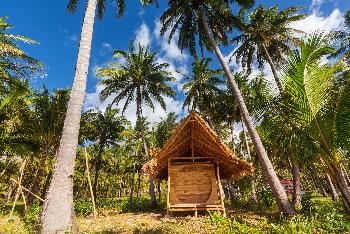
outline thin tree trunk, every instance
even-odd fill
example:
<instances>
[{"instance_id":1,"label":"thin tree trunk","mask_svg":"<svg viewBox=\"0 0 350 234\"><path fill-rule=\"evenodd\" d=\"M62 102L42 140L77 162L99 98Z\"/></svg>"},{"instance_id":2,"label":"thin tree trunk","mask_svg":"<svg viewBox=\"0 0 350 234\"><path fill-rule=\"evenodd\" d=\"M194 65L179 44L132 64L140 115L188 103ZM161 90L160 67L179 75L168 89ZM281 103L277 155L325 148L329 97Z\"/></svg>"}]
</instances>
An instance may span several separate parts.
<instances>
[{"instance_id":1,"label":"thin tree trunk","mask_svg":"<svg viewBox=\"0 0 350 234\"><path fill-rule=\"evenodd\" d=\"M236 149L234 139L235 139L234 130L235 130L234 127L234 122L232 122L231 127L231 134L232 144L233 152L236 156Z\"/></svg>"},{"instance_id":2,"label":"thin tree trunk","mask_svg":"<svg viewBox=\"0 0 350 234\"><path fill-rule=\"evenodd\" d=\"M242 129L243 133L246 146L247 152L247 159L249 160L253 159L251 157L250 151L250 148L247 135L246 132L243 120L242 118ZM255 205L257 202L257 195L255 183L254 178L251 185L252 195L252 201Z\"/></svg>"},{"instance_id":3,"label":"thin tree trunk","mask_svg":"<svg viewBox=\"0 0 350 234\"><path fill-rule=\"evenodd\" d=\"M138 180L137 193L137 198L140 198L141 194L140 195L141 189L140 191L141 181L141 174L139 170L138 172L138 177L137 182Z\"/></svg>"},{"instance_id":4,"label":"thin tree trunk","mask_svg":"<svg viewBox=\"0 0 350 234\"><path fill-rule=\"evenodd\" d=\"M278 77L277 70L267 49L265 44L263 43L261 44L265 55L272 71L274 78L280 93L284 92L283 91L282 85Z\"/></svg>"},{"instance_id":5,"label":"thin tree trunk","mask_svg":"<svg viewBox=\"0 0 350 234\"><path fill-rule=\"evenodd\" d=\"M137 117L140 122L141 133L141 137L144 150L146 157L146 161L148 161L150 160L148 148L145 138L143 121L142 117L141 100L140 94L140 90L138 90L137 93L138 93L137 108ZM151 199L152 206L156 206L157 204L156 195L155 197L155 192L154 179L151 177L149 177L149 192Z\"/></svg>"},{"instance_id":6,"label":"thin tree trunk","mask_svg":"<svg viewBox=\"0 0 350 234\"><path fill-rule=\"evenodd\" d=\"M251 160L250 148L249 146L248 137L247 137L245 128L244 123L242 118L242 129L244 137L246 147L247 155L247 159L250 160Z\"/></svg>"},{"instance_id":7,"label":"thin tree trunk","mask_svg":"<svg viewBox=\"0 0 350 234\"><path fill-rule=\"evenodd\" d=\"M327 194L324 188L323 184L314 168L313 167L309 167L311 168L311 173L314 183L316 187L323 196L327 196Z\"/></svg>"},{"instance_id":8,"label":"thin tree trunk","mask_svg":"<svg viewBox=\"0 0 350 234\"><path fill-rule=\"evenodd\" d=\"M345 177L342 170L335 165L334 164L332 165L335 172L335 175L338 187L343 197L343 200L348 214L350 214L350 197L349 186L347 185Z\"/></svg>"},{"instance_id":9,"label":"thin tree trunk","mask_svg":"<svg viewBox=\"0 0 350 234\"><path fill-rule=\"evenodd\" d=\"M161 200L161 184L159 180L157 183L158 197L158 201L160 204Z\"/></svg>"},{"instance_id":10,"label":"thin tree trunk","mask_svg":"<svg viewBox=\"0 0 350 234\"><path fill-rule=\"evenodd\" d=\"M235 207L234 206L237 202L237 195L236 190L233 185L234 184L233 180L232 182L228 181L228 186L230 197L231 207Z\"/></svg>"},{"instance_id":11,"label":"thin tree trunk","mask_svg":"<svg viewBox=\"0 0 350 234\"><path fill-rule=\"evenodd\" d=\"M203 25L207 35L210 43L220 62L226 75L229 84L232 91L235 96L242 117L246 125L252 141L254 145L262 167L262 169L266 176L271 189L273 193L277 203L279 210L283 212L288 215L295 215L296 213L293 207L288 200L287 195L282 186L279 180L271 162L267 154L259 136L253 124L243 98L236 82L235 81L230 69L216 43L211 33L204 14L203 10L200 10Z\"/></svg>"},{"instance_id":12,"label":"thin tree trunk","mask_svg":"<svg viewBox=\"0 0 350 234\"><path fill-rule=\"evenodd\" d=\"M97 217L97 213L95 203L95 199L92 186L91 183L89 167L89 161L86 149L84 146L84 152L86 168L86 172L88 181L88 184L90 192L91 198L93 209L93 216L95 220Z\"/></svg>"},{"instance_id":13,"label":"thin tree trunk","mask_svg":"<svg viewBox=\"0 0 350 234\"><path fill-rule=\"evenodd\" d=\"M32 186L30 190L35 194L37 194L40 188L40 184L42 176L42 174L45 164L47 156L49 152L49 146L47 145L44 146L44 151L41 157L38 169ZM28 204L30 207L33 203L35 198L33 195L29 194L28 197L27 202L28 200Z\"/></svg>"},{"instance_id":14,"label":"thin tree trunk","mask_svg":"<svg viewBox=\"0 0 350 234\"><path fill-rule=\"evenodd\" d=\"M99 173L101 166L101 160L103 148L104 147L103 144L100 144L98 155L97 162L96 160L95 167L95 174L94 179L93 190L95 202L96 204L97 195L97 191L98 181Z\"/></svg>"},{"instance_id":15,"label":"thin tree trunk","mask_svg":"<svg viewBox=\"0 0 350 234\"><path fill-rule=\"evenodd\" d=\"M52 180L44 204L41 217L42 226L41 232L47 234L53 233L78 232L75 220L73 201L73 177L80 124L81 111L85 94L89 63L94 22L96 10L97 0L88 0L83 22L78 55L74 78L73 86L71 92L65 119L63 131L60 143L58 156L56 161Z\"/></svg>"},{"instance_id":16,"label":"thin tree trunk","mask_svg":"<svg viewBox=\"0 0 350 234\"><path fill-rule=\"evenodd\" d=\"M130 195L129 199L131 204L133 202L134 190L135 178L136 162L136 160L133 164L132 176L131 181Z\"/></svg>"},{"instance_id":17,"label":"thin tree trunk","mask_svg":"<svg viewBox=\"0 0 350 234\"><path fill-rule=\"evenodd\" d=\"M338 195L332 181L330 177L327 173L326 171L325 174L325 175L327 182L328 183L331 194L333 201L338 201Z\"/></svg>"},{"instance_id":18,"label":"thin tree trunk","mask_svg":"<svg viewBox=\"0 0 350 234\"><path fill-rule=\"evenodd\" d=\"M46 196L46 193L50 183L50 181L52 177L52 172L50 169L50 171L46 177L46 178L43 188L42 188L40 197L43 198L47 197Z\"/></svg>"},{"instance_id":19,"label":"thin tree trunk","mask_svg":"<svg viewBox=\"0 0 350 234\"><path fill-rule=\"evenodd\" d=\"M301 207L301 187L300 172L298 164L293 160L292 163L292 167L293 185L293 202L296 209L297 207L297 209Z\"/></svg>"}]
</instances>

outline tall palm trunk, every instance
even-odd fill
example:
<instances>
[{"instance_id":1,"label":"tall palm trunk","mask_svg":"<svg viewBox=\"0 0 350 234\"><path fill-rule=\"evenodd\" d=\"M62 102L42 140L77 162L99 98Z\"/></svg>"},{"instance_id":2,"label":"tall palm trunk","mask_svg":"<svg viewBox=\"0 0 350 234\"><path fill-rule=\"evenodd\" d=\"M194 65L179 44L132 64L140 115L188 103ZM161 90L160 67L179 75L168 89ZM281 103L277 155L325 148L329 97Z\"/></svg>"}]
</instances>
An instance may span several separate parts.
<instances>
[{"instance_id":1,"label":"tall palm trunk","mask_svg":"<svg viewBox=\"0 0 350 234\"><path fill-rule=\"evenodd\" d=\"M251 138L260 161L263 171L266 176L275 198L280 211L281 211L288 215L295 215L296 213L294 209L288 200L287 194L285 192L282 186L270 160L267 154L259 136L252 122L251 118L249 114L243 98L236 82L235 81L227 63L226 62L213 37L206 21L205 16L203 10L200 10L203 25L207 35L210 43L220 62L226 75L229 84L236 99L242 117L246 125Z\"/></svg>"},{"instance_id":2,"label":"tall palm trunk","mask_svg":"<svg viewBox=\"0 0 350 234\"><path fill-rule=\"evenodd\" d=\"M301 193L300 170L296 162L293 159L292 163L292 167L293 183L294 187L293 194L293 202L295 207L300 207L301 205ZM278 76L276 67L266 47L265 42L261 44L263 51L263 52L269 64L271 69L280 94L283 94L283 88L280 80Z\"/></svg>"},{"instance_id":3,"label":"tall palm trunk","mask_svg":"<svg viewBox=\"0 0 350 234\"><path fill-rule=\"evenodd\" d=\"M96 201L94 201L96 204L97 195L97 191L98 181L99 173L101 166L102 158L102 154L104 146L104 144L102 143L100 143L99 150L96 163L95 164L95 172L93 188L94 200Z\"/></svg>"},{"instance_id":4,"label":"tall palm trunk","mask_svg":"<svg viewBox=\"0 0 350 234\"><path fill-rule=\"evenodd\" d=\"M145 138L143 121L142 118L141 99L140 94L140 90L137 91L139 97L137 99L137 118L140 122L141 136L143 146L146 157L146 161L149 161L150 159L148 148ZM157 201L155 193L155 190L154 181L152 177L149 177L149 192L151 199L152 206L156 206L157 205Z\"/></svg>"},{"instance_id":5,"label":"tall palm trunk","mask_svg":"<svg viewBox=\"0 0 350 234\"><path fill-rule=\"evenodd\" d=\"M333 201L338 201L338 195L334 186L330 177L327 172L325 172L325 176L330 190Z\"/></svg>"},{"instance_id":6,"label":"tall palm trunk","mask_svg":"<svg viewBox=\"0 0 350 234\"><path fill-rule=\"evenodd\" d=\"M75 223L75 219L73 203L73 176L76 154L76 150L78 143L78 139L80 123L81 111L85 94L88 71L94 22L96 10L97 0L88 0L83 22L78 55L73 84L68 105L64 126L54 170L53 177L45 200L41 218L42 224L42 228L41 232L46 234L53 233L77 232L77 228Z\"/></svg>"},{"instance_id":7,"label":"tall palm trunk","mask_svg":"<svg viewBox=\"0 0 350 234\"><path fill-rule=\"evenodd\" d=\"M32 193L37 194L40 188L40 184L42 176L42 174L45 164L46 159L49 152L49 146L47 145L44 146L44 151L41 157L40 161L36 175L34 179L33 186L32 184L31 191ZM28 195L27 203L28 205L32 205L34 201L35 197L31 194Z\"/></svg>"},{"instance_id":8,"label":"tall palm trunk","mask_svg":"<svg viewBox=\"0 0 350 234\"><path fill-rule=\"evenodd\" d=\"M295 208L300 208L301 206L301 187L300 172L299 168L296 162L294 161L292 161L292 167L293 185L293 200Z\"/></svg>"},{"instance_id":9,"label":"tall palm trunk","mask_svg":"<svg viewBox=\"0 0 350 234\"><path fill-rule=\"evenodd\" d=\"M265 44L263 42L262 45L263 51L269 64L273 74L275 81L280 92L281 94L283 91L282 85L278 77L277 70L274 63L273 62L273 61L267 49Z\"/></svg>"}]
</instances>

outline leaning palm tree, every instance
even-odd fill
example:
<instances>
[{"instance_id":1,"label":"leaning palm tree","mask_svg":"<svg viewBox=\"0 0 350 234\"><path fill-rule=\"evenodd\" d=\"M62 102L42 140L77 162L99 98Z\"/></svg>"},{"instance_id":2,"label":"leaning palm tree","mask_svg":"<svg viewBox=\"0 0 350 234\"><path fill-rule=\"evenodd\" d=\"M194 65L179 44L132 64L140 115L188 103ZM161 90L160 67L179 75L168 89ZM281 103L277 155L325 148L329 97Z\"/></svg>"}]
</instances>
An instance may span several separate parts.
<instances>
[{"instance_id":1,"label":"leaning palm tree","mask_svg":"<svg viewBox=\"0 0 350 234\"><path fill-rule=\"evenodd\" d=\"M114 109L109 106L105 112L98 110L90 110L86 112L82 115L81 126L80 134L83 139L97 144L98 150L95 160L95 169L94 182L92 187L93 189L94 197L95 201L97 197L97 190L99 174L102 164L102 154L106 146L116 144L122 140L122 133L126 128L128 124L127 120L123 117L119 115L119 109Z\"/></svg>"},{"instance_id":2,"label":"leaning palm tree","mask_svg":"<svg viewBox=\"0 0 350 234\"><path fill-rule=\"evenodd\" d=\"M210 69L211 58L205 58L199 59L196 56L192 65L192 76L185 76L185 83L182 88L185 92L185 98L183 108L187 107L192 110L197 110L204 114L210 126L213 127L213 114L214 110L215 98L223 92L218 86L224 84L224 82L216 76L221 75L221 69Z\"/></svg>"},{"instance_id":3,"label":"leaning palm tree","mask_svg":"<svg viewBox=\"0 0 350 234\"><path fill-rule=\"evenodd\" d=\"M140 124L141 139L146 157L146 161L150 159L147 143L145 137L145 133L142 118L143 120L143 105L145 104L154 110L154 101L158 102L165 111L166 107L163 96L171 97L175 97L176 91L166 83L170 82L175 80L166 69L170 64L156 62L156 53L151 53L149 47L142 47L139 43L136 49L131 42L130 44L129 51L115 50L114 53L114 57L120 57L125 59L125 63L112 63L109 67L97 69L97 76L104 78L100 83L106 87L101 92L101 99L105 100L112 95L116 95L113 100L112 104L118 104L123 100L125 100L123 110L123 114L131 102L136 102L136 113L137 119ZM156 198L154 192L154 186L153 179L150 177L150 193L152 204L156 206Z\"/></svg>"},{"instance_id":4,"label":"leaning palm tree","mask_svg":"<svg viewBox=\"0 0 350 234\"><path fill-rule=\"evenodd\" d=\"M262 5L260 5L248 15L248 19L245 14L241 14L237 17L235 17L235 24L240 31L241 34L233 38L232 42L239 46L232 55L231 58L235 56L237 63L242 65L242 67L246 69L248 74L251 73L252 67L256 62L261 70L266 62L270 65L275 81L280 92L282 92L282 85L277 73L277 66L282 64L286 55L291 51L290 46L299 42L298 35L302 32L291 27L291 23L298 21L306 17L306 14L296 14L300 7L290 7L282 11L278 12L278 5L267 9Z\"/></svg>"},{"instance_id":5,"label":"leaning palm tree","mask_svg":"<svg viewBox=\"0 0 350 234\"><path fill-rule=\"evenodd\" d=\"M226 75L227 81L231 89L234 94L244 122L247 128L254 145L265 175L276 199L279 209L289 215L294 215L295 211L288 200L288 198L279 180L275 171L252 121L242 95L225 59L220 50L217 42L221 42L228 45L228 38L226 32L232 31L234 23L230 3L237 2L246 7L250 6L254 1L246 0L248 1L220 0L216 1L180 0L169 0L169 5L161 17L162 26L161 33L163 34L171 28L169 36L170 41L175 32L179 31L179 36L178 45L181 50L188 48L192 54L196 54L196 43L198 37L198 43L201 48L205 47L210 50L214 50L219 60Z\"/></svg>"},{"instance_id":6,"label":"leaning palm tree","mask_svg":"<svg viewBox=\"0 0 350 234\"><path fill-rule=\"evenodd\" d=\"M330 38L320 34L316 34L311 36L296 50L289 56L287 65L284 70L284 95L277 100L265 117L262 126L268 139L276 145L288 147L288 145L294 146L293 148L295 152L288 152L296 155L300 161L313 160L313 162L319 160L324 169L330 176L333 181L338 187L343 196L344 203L350 214L350 187L347 182L346 173L343 169L342 160L349 158L346 152L350 152L350 107L350 85L348 77L349 71L349 67L340 62L333 64L322 64L321 60L323 56L336 52L329 45Z\"/></svg>"},{"instance_id":7,"label":"leaning palm tree","mask_svg":"<svg viewBox=\"0 0 350 234\"><path fill-rule=\"evenodd\" d=\"M57 159L53 175L45 201L41 217L42 227L42 232L47 233L68 232L72 231L77 232L77 228L74 221L73 196L73 176L79 132L81 111L85 94L88 71L94 22L97 8L98 18L102 19L107 3L105 0L86 0L86 6L82 28L79 49L73 84L71 92L61 140L58 152ZM125 8L125 0L116 0L117 4L117 16L122 16ZM70 0L66 10L72 13L76 12L79 0ZM140 0L143 4L152 2L152 0Z\"/></svg>"}]
</instances>

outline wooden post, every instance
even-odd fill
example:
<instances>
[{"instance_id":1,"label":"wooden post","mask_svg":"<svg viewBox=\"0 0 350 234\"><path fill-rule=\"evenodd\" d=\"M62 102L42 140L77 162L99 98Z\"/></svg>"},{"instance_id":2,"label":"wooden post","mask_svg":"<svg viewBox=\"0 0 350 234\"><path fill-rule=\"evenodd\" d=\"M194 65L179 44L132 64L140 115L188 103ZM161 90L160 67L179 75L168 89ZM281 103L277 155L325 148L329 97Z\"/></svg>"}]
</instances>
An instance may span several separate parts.
<instances>
[{"instance_id":1,"label":"wooden post","mask_svg":"<svg viewBox=\"0 0 350 234\"><path fill-rule=\"evenodd\" d=\"M168 186L167 193L167 215L169 215L170 211L169 212L170 206L170 186L171 188L170 183L170 159L168 159L168 175L167 188Z\"/></svg>"},{"instance_id":2,"label":"wooden post","mask_svg":"<svg viewBox=\"0 0 350 234\"><path fill-rule=\"evenodd\" d=\"M35 197L39 199L40 201L44 202L44 199L43 199L37 195L33 193L28 189L23 186L24 185L18 184L20 183L16 180L12 178L10 179L13 181L21 187L21 189L22 189L31 194Z\"/></svg>"},{"instance_id":3,"label":"wooden post","mask_svg":"<svg viewBox=\"0 0 350 234\"><path fill-rule=\"evenodd\" d=\"M21 190L21 183L23 176L23 174L26 162L26 160L25 158L20 168L20 175L18 181L18 187L16 193L15 198L12 209L10 214L10 218L11 218L14 211L17 200L19 196L19 194Z\"/></svg>"},{"instance_id":4,"label":"wooden post","mask_svg":"<svg viewBox=\"0 0 350 234\"><path fill-rule=\"evenodd\" d=\"M221 203L223 210L224 217L226 217L226 213L224 203L224 194L220 178L219 171L219 163L217 160L217 177L218 183L220 194L221 199Z\"/></svg>"},{"instance_id":5,"label":"wooden post","mask_svg":"<svg viewBox=\"0 0 350 234\"><path fill-rule=\"evenodd\" d=\"M194 163L194 120L191 120L191 148L192 160Z\"/></svg>"},{"instance_id":6,"label":"wooden post","mask_svg":"<svg viewBox=\"0 0 350 234\"><path fill-rule=\"evenodd\" d=\"M85 147L84 146L84 151L86 166L87 175L89 187L92 201L93 209L93 215L95 220L97 217L97 212L96 210L94 197L91 181L90 177L88 161L88 157L87 152Z\"/></svg>"}]
</instances>

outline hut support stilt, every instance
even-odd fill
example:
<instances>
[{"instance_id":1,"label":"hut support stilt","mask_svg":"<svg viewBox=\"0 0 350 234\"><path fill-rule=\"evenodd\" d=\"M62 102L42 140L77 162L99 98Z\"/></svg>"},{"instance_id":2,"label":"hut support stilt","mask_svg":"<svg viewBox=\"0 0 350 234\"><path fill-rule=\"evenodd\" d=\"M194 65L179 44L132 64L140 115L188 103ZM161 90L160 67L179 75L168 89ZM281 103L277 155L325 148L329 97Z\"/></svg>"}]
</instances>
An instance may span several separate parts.
<instances>
[{"instance_id":1,"label":"hut support stilt","mask_svg":"<svg viewBox=\"0 0 350 234\"><path fill-rule=\"evenodd\" d=\"M219 172L219 166L217 161L217 179L219 188L220 196L221 203L223 211L224 218L225 216L226 218L226 213L224 203L224 194L222 186L220 177Z\"/></svg>"}]
</instances>

